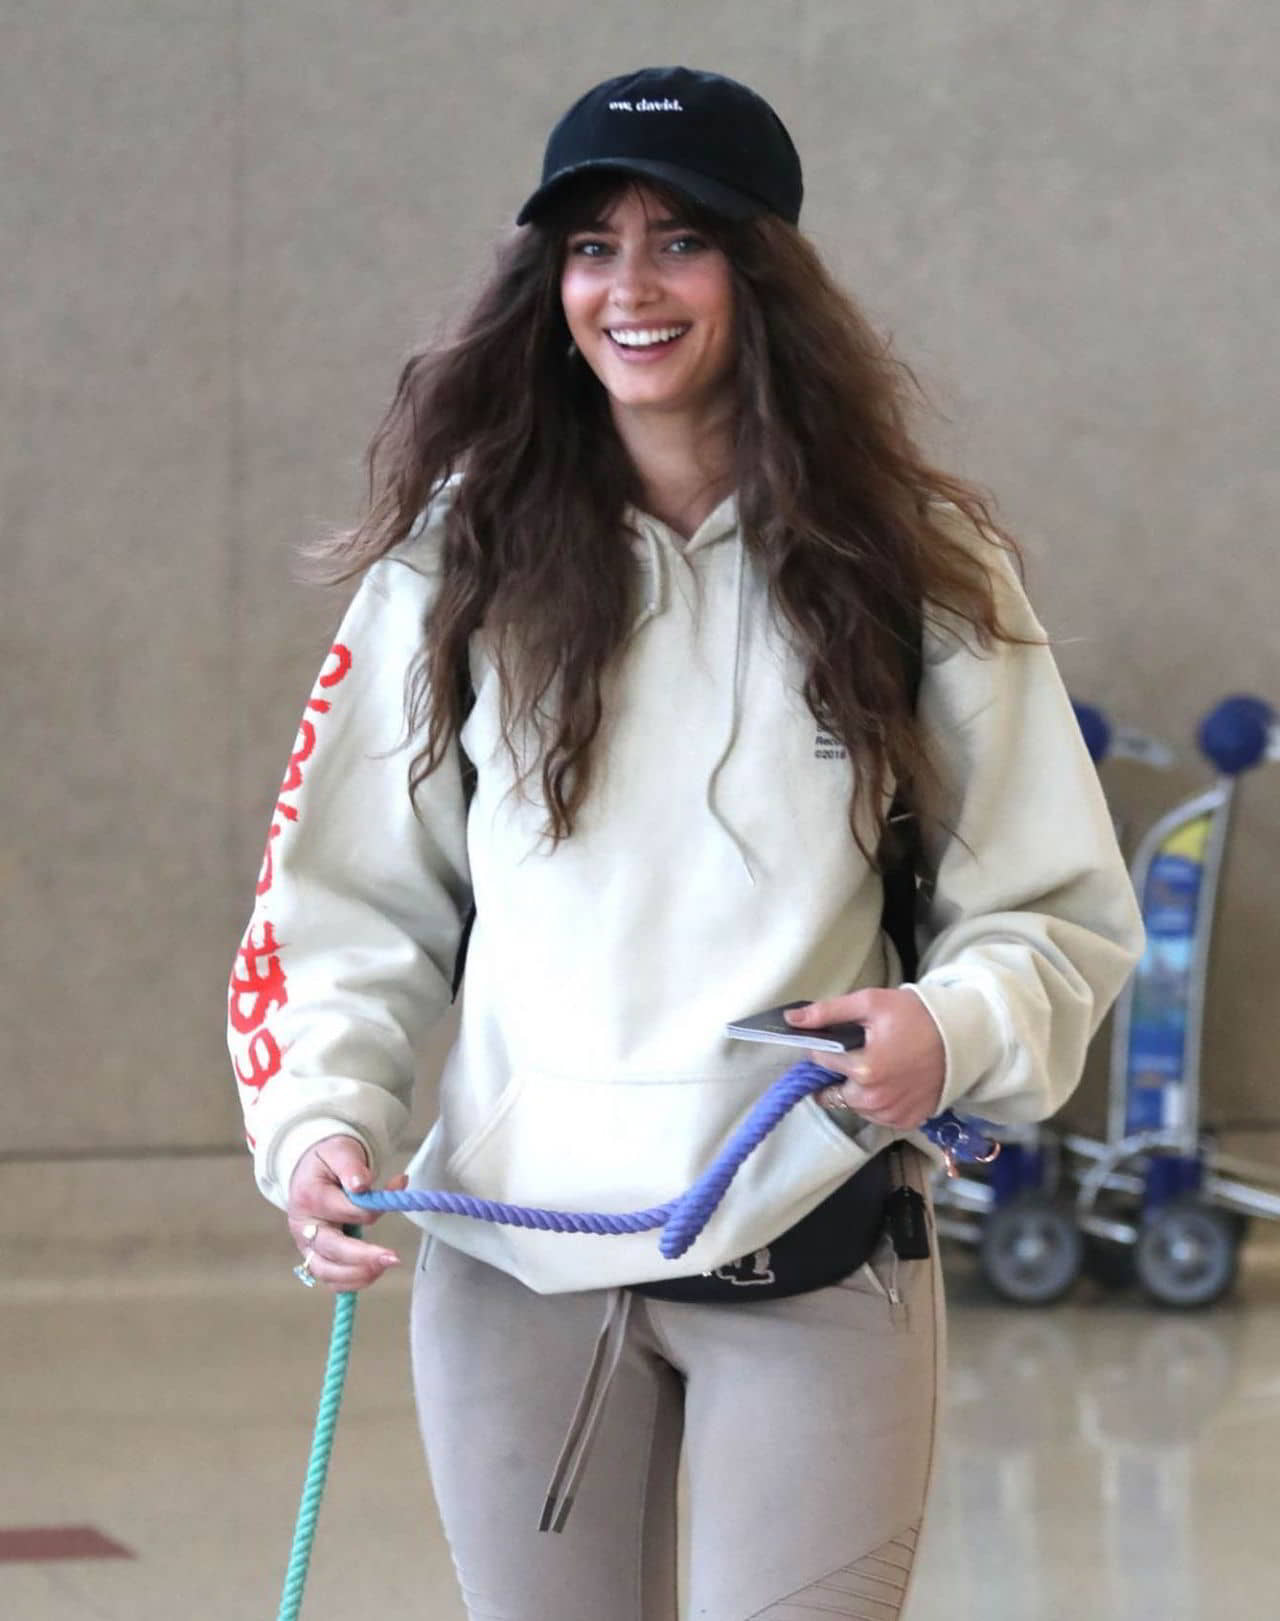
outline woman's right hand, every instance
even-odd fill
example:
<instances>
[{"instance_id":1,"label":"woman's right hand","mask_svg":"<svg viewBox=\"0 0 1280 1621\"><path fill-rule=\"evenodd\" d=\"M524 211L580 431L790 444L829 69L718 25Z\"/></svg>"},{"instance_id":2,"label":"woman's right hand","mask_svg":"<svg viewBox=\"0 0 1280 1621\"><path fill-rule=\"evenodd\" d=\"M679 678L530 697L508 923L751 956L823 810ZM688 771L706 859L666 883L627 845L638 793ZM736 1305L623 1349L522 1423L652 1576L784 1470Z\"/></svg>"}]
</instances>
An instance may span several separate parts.
<instances>
[{"instance_id":1,"label":"woman's right hand","mask_svg":"<svg viewBox=\"0 0 1280 1621\"><path fill-rule=\"evenodd\" d=\"M299 1160L291 1178L287 1210L289 1228L312 1276L334 1292L353 1292L368 1287L399 1262L399 1255L383 1246L343 1234L342 1225L372 1226L380 1213L366 1211L349 1200L346 1193L370 1191L369 1167L363 1146L356 1138L336 1134L313 1145ZM407 1176L393 1178L386 1186L395 1192L407 1186Z\"/></svg>"}]
</instances>

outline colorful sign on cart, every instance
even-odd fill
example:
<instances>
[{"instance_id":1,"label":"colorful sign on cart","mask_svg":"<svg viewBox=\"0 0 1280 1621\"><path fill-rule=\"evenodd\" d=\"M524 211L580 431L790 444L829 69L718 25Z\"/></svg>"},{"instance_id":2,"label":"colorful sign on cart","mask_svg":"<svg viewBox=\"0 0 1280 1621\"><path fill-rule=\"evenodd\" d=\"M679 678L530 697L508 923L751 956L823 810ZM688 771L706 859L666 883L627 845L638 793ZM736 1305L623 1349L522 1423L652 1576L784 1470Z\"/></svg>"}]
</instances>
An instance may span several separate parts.
<instances>
[{"instance_id":1,"label":"colorful sign on cart","mask_svg":"<svg viewBox=\"0 0 1280 1621\"><path fill-rule=\"evenodd\" d=\"M1127 1072L1127 1133L1178 1128L1182 1123L1189 1012L1192 1004L1196 966L1196 933L1200 920L1204 873L1213 815L1204 812L1168 833L1151 862L1141 900L1147 935L1147 948L1136 972L1130 1019Z\"/></svg>"}]
</instances>

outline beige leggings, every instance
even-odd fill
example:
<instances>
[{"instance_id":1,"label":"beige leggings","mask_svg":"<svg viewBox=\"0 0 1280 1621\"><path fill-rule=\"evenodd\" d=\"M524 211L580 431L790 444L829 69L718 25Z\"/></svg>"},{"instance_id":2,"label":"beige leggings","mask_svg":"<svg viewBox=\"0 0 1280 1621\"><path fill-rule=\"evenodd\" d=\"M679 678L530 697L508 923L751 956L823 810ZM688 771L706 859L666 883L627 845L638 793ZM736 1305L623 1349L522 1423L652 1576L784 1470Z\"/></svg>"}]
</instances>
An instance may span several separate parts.
<instances>
[{"instance_id":1,"label":"beige leggings","mask_svg":"<svg viewBox=\"0 0 1280 1621\"><path fill-rule=\"evenodd\" d=\"M682 1447L688 1480L689 1618L699 1621L894 1621L903 1611L931 1474L943 1350L943 1301L935 1235L932 1260L897 1263L884 1244L868 1266L837 1286L786 1299L737 1306L676 1304L606 1290L545 1297L437 1240L426 1242L415 1281L412 1312L413 1361L418 1405L433 1485L471 1621L676 1621L676 1473ZM547 1486L604 1317L614 1322L616 1366L568 1521L560 1533L537 1530ZM924 1158L908 1149L909 1177L924 1189Z\"/></svg>"}]
</instances>

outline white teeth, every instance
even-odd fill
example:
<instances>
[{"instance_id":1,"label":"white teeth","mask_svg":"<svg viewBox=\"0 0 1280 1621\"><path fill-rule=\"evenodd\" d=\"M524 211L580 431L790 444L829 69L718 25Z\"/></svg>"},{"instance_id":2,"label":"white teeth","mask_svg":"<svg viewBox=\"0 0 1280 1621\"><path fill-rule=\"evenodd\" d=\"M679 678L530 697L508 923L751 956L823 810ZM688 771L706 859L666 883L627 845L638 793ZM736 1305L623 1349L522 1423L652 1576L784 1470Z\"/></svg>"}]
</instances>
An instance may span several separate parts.
<instances>
[{"instance_id":1,"label":"white teeth","mask_svg":"<svg viewBox=\"0 0 1280 1621\"><path fill-rule=\"evenodd\" d=\"M609 335L614 341L626 347L645 347L674 339L689 330L689 325L685 325L658 329L630 330L610 330Z\"/></svg>"}]
</instances>

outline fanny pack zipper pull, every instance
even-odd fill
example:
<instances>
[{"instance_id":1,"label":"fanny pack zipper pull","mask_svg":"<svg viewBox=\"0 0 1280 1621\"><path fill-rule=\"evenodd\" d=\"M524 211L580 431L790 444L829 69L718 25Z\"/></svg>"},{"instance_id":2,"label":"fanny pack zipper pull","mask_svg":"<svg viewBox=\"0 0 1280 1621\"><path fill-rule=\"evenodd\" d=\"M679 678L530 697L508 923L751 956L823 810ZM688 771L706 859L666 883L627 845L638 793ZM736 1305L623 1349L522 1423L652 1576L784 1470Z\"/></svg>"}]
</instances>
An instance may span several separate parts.
<instances>
[{"instance_id":1,"label":"fanny pack zipper pull","mask_svg":"<svg viewBox=\"0 0 1280 1621\"><path fill-rule=\"evenodd\" d=\"M896 1146L893 1151L898 1172L898 1184L887 1197L885 1208L885 1226L897 1261L927 1259L931 1254L928 1230L926 1202L922 1194L908 1184L901 1152Z\"/></svg>"}]
</instances>

